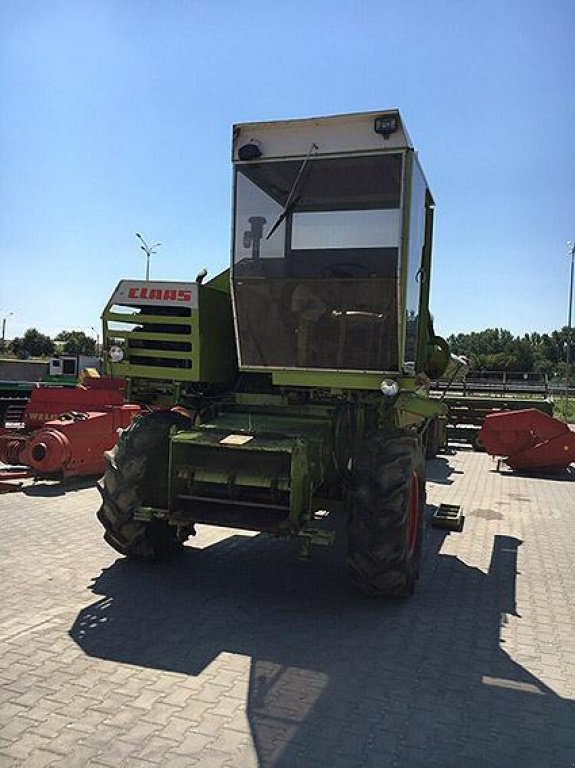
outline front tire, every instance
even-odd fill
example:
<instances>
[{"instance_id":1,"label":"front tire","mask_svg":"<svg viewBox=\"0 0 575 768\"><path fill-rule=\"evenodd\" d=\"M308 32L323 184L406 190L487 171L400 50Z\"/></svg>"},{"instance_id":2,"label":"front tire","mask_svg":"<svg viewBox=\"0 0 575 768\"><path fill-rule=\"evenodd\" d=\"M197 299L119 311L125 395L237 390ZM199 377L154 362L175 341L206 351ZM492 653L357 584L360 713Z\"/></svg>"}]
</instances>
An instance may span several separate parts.
<instances>
[{"instance_id":1,"label":"front tire","mask_svg":"<svg viewBox=\"0 0 575 768\"><path fill-rule=\"evenodd\" d=\"M412 593L419 573L423 536L423 526L425 503L425 465L421 443L417 435L409 433L388 434L379 431L366 440L353 461L350 501L351 507L348 529L348 566L352 581L366 594L391 597L406 597Z\"/></svg>"},{"instance_id":2,"label":"front tire","mask_svg":"<svg viewBox=\"0 0 575 768\"><path fill-rule=\"evenodd\" d=\"M157 411L137 418L129 428L123 432L117 445L106 455L108 467L98 486L102 499L102 503L97 513L98 519L105 529L104 540L121 555L139 559L164 559L180 551L191 530L181 530L167 524L164 520L154 519L150 522L134 520L134 514L139 506L166 507L168 502L169 446L169 436L172 428L185 429L191 426L190 419L178 413L170 411Z\"/></svg>"}]
</instances>

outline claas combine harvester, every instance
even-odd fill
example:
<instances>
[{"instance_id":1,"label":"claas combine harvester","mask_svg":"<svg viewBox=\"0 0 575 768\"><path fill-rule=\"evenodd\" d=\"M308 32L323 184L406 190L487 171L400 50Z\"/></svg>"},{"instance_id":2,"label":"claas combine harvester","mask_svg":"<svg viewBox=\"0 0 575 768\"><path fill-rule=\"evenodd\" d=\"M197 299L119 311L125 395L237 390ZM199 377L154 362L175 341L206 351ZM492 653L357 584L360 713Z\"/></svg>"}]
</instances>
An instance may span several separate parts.
<instances>
[{"instance_id":1,"label":"claas combine harvester","mask_svg":"<svg viewBox=\"0 0 575 768\"><path fill-rule=\"evenodd\" d=\"M427 396L428 381L442 374L450 362L446 343L434 333L428 308L434 203L419 162L397 110L322 118L236 125L233 131L234 200L231 269L205 283L202 275L190 283L121 281L104 311L104 343L108 353L108 375L127 379L128 400L157 408L135 420L108 456L108 468L99 485L103 502L98 512L106 541L120 553L137 558L160 558L176 552L199 523L302 537L303 545L331 543L335 531L324 524L326 512L346 516L349 572L354 582L368 594L408 596L418 575L425 501L425 468L422 445L427 424L445 408Z\"/></svg>"}]
</instances>

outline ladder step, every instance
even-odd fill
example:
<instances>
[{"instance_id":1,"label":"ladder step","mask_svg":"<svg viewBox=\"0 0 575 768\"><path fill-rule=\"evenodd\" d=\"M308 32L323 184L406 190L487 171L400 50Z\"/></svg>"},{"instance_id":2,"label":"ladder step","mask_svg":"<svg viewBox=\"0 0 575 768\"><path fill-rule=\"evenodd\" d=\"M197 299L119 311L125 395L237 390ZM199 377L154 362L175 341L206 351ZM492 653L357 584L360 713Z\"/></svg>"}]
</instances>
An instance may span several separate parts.
<instances>
[{"instance_id":1,"label":"ladder step","mask_svg":"<svg viewBox=\"0 0 575 768\"><path fill-rule=\"evenodd\" d=\"M445 529L457 532L462 532L464 524L464 518L462 512L461 505L441 503L433 514L431 522L432 527Z\"/></svg>"}]
</instances>

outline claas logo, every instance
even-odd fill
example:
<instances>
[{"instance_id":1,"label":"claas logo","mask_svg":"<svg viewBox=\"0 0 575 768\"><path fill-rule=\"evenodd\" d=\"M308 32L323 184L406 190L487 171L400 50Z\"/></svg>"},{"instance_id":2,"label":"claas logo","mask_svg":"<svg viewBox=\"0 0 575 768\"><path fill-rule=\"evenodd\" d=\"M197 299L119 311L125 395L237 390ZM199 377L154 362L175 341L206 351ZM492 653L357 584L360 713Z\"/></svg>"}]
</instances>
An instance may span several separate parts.
<instances>
[{"instance_id":1,"label":"claas logo","mask_svg":"<svg viewBox=\"0 0 575 768\"><path fill-rule=\"evenodd\" d=\"M190 302L192 298L192 294L191 290L183 289L164 289L141 287L133 287L129 289L128 296L131 299L136 299L162 301L169 301Z\"/></svg>"}]
</instances>

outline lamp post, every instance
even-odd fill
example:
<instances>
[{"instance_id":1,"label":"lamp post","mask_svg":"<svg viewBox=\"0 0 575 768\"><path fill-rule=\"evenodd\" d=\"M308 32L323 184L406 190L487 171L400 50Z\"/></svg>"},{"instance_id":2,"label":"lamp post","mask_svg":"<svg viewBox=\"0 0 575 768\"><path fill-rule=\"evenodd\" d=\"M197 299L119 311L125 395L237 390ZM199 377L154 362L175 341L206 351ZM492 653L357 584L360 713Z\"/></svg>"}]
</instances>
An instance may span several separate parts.
<instances>
[{"instance_id":1,"label":"lamp post","mask_svg":"<svg viewBox=\"0 0 575 768\"><path fill-rule=\"evenodd\" d=\"M2 351L4 351L5 345L5 336L6 322L8 318L14 314L13 312L9 312L6 316L3 317L2 322L2 340L1 347Z\"/></svg>"},{"instance_id":2,"label":"lamp post","mask_svg":"<svg viewBox=\"0 0 575 768\"><path fill-rule=\"evenodd\" d=\"M574 279L575 249L575 243L571 241L567 242L568 252L571 258L570 273L569 303L568 310L567 336L566 343L566 362L565 385L565 421L567 421L567 411L569 390L570 372L570 350L571 342L572 320L573 297Z\"/></svg>"},{"instance_id":3,"label":"lamp post","mask_svg":"<svg viewBox=\"0 0 575 768\"><path fill-rule=\"evenodd\" d=\"M156 248L162 245L159 242L153 245L149 246L143 238L140 233L135 233L135 236L140 240L142 244L140 247L146 254L146 281L149 281L149 266L150 256L156 254L155 248Z\"/></svg>"},{"instance_id":4,"label":"lamp post","mask_svg":"<svg viewBox=\"0 0 575 768\"><path fill-rule=\"evenodd\" d=\"M96 336L96 345L95 350L96 356L99 356L99 333L96 329L95 327L91 327L92 332L93 331Z\"/></svg>"}]
</instances>

